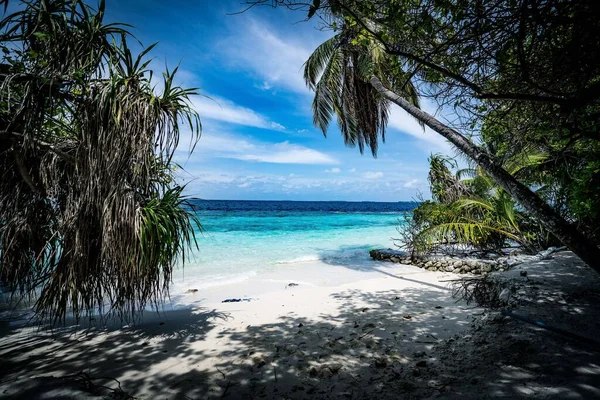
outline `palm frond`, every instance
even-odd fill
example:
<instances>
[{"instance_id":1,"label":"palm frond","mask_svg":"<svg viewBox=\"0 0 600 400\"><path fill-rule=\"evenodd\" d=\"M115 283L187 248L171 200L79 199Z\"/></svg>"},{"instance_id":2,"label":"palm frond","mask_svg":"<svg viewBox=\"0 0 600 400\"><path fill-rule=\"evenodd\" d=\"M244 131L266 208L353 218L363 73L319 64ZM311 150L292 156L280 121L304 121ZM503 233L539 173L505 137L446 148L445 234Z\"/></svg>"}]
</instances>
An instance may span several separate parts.
<instances>
[{"instance_id":1,"label":"palm frond","mask_svg":"<svg viewBox=\"0 0 600 400\"><path fill-rule=\"evenodd\" d=\"M389 104L368 81L373 74L381 75L382 80L386 82L396 82L402 80L398 75L406 76L393 67L391 59L374 40L365 46L356 44L351 28L329 39L317 47L304 65L304 78L308 87L315 92L313 103L313 122L326 135L331 119L335 116L346 145L358 148L362 155L366 147L371 149L372 155L376 157L380 138L384 142L389 115ZM416 89L409 81L405 80L400 91L414 104L418 106L419 100Z\"/></svg>"},{"instance_id":2,"label":"palm frond","mask_svg":"<svg viewBox=\"0 0 600 400\"><path fill-rule=\"evenodd\" d=\"M431 242L442 243L445 241L455 241L467 244L479 244L491 233L496 233L518 242L522 239L518 236L496 225L478 221L467 221L461 222L457 221L453 222L444 223L426 228L421 234Z\"/></svg>"},{"instance_id":3,"label":"palm frond","mask_svg":"<svg viewBox=\"0 0 600 400\"><path fill-rule=\"evenodd\" d=\"M319 80L321 74L329 63L332 58L339 48L341 36L339 35L335 35L318 46L311 55L304 65L304 79L307 86L314 91Z\"/></svg>"}]
</instances>

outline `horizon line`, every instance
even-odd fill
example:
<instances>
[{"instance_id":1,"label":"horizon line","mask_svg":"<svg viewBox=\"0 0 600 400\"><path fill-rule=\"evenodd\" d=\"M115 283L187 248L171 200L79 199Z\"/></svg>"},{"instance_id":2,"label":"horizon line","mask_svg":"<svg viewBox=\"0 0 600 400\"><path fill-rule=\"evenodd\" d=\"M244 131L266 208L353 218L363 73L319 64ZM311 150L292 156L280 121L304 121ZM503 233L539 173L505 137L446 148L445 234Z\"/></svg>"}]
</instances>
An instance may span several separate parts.
<instances>
[{"instance_id":1,"label":"horizon line","mask_svg":"<svg viewBox=\"0 0 600 400\"><path fill-rule=\"evenodd\" d=\"M273 202L344 202L367 203L420 203L420 201L412 200L384 201L364 200L293 200L285 199L287 200L269 199L210 199L198 197L190 197L189 200L214 201L250 201Z\"/></svg>"}]
</instances>

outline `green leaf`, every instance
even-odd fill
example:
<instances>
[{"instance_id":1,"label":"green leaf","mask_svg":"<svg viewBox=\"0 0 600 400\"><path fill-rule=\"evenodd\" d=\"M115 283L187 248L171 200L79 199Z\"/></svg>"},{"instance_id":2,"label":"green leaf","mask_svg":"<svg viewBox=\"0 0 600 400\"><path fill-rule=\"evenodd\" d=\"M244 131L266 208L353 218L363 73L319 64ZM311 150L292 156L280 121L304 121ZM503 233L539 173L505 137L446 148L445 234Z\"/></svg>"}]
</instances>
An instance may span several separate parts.
<instances>
[{"instance_id":1,"label":"green leaf","mask_svg":"<svg viewBox=\"0 0 600 400\"><path fill-rule=\"evenodd\" d=\"M49 39L50 37L47 33L39 32L34 32L33 35L39 40L44 41Z\"/></svg>"}]
</instances>

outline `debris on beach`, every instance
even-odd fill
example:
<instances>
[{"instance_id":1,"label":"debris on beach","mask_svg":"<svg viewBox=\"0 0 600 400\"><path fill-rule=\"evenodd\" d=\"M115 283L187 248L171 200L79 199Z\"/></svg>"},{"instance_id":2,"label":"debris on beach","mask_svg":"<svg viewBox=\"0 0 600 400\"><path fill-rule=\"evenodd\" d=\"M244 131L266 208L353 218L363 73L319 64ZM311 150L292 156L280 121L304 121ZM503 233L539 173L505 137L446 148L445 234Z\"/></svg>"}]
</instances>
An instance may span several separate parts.
<instances>
[{"instance_id":1,"label":"debris on beach","mask_svg":"<svg viewBox=\"0 0 600 400\"><path fill-rule=\"evenodd\" d=\"M286 290L289 287L294 287L299 286L299 284L291 282L292 283L288 283L286 286Z\"/></svg>"},{"instance_id":2,"label":"debris on beach","mask_svg":"<svg viewBox=\"0 0 600 400\"><path fill-rule=\"evenodd\" d=\"M249 302L253 299L249 298L230 298L222 301L222 303L230 303L245 302Z\"/></svg>"}]
</instances>

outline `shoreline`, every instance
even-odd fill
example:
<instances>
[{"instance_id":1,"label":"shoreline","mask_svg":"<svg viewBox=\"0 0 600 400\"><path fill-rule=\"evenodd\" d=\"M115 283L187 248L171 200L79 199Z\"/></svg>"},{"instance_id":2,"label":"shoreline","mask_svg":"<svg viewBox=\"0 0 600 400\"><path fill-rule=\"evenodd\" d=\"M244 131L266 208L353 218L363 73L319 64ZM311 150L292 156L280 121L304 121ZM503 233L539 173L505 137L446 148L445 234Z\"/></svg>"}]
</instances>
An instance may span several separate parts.
<instances>
[{"instance_id":1,"label":"shoreline","mask_svg":"<svg viewBox=\"0 0 600 400\"><path fill-rule=\"evenodd\" d=\"M600 370L593 366L595 355L578 344L500 316L495 312L458 301L452 297L446 281L458 275L396 264L374 262L369 270L341 269L337 266L322 265L323 276L305 276L305 283L285 289L279 280L287 282L290 275L257 288L263 291L250 302L220 303L230 292L241 298L246 289L238 284L209 293L197 292L186 297L187 306L162 313L146 313L141 321L127 326L111 325L104 327L67 327L50 330L20 326L4 327L0 341L0 352L6 372L0 381L0 392L11 398L40 398L91 399L132 396L143 399L282 398L336 398L367 399L376 393L378 398L428 398L436 395L465 398L495 397L494 393L514 398L524 397L533 386L541 397L562 397L585 398L600 393ZM580 334L593 332L594 323L581 324L598 316L598 309L586 304L596 298L581 297L583 293L600 288L598 280L579 260L566 252L555 255L554 259L525 264L503 274L514 276L523 284L535 283L535 287L548 289L518 311L544 315L544 321L559 326L576 326ZM570 306L584 313L563 321L559 303L544 303L539 310L536 302L544 296L558 296L557 284L562 285L565 293L579 294L581 300L571 300ZM531 365L558 363L575 372L564 379L555 376L557 369L527 372ZM530 272L527 278L519 276L522 268ZM342 273L348 282L334 282ZM541 387L538 381L546 375L550 377Z\"/></svg>"},{"instance_id":2,"label":"shoreline","mask_svg":"<svg viewBox=\"0 0 600 400\"><path fill-rule=\"evenodd\" d=\"M292 263L285 265L281 264L275 269L264 271L236 282L232 282L201 289L194 293L187 292L198 289L192 284L178 286L179 291L171 296L173 306L183 306L194 303L201 299L206 302L217 303L228 298L257 297L270 293L286 290L290 283L296 284L295 289L322 287L336 287L371 279L376 279L386 275L423 273L423 270L415 266L399 264L394 265L369 259L350 258L338 260L334 263L321 260L315 260Z\"/></svg>"}]
</instances>

